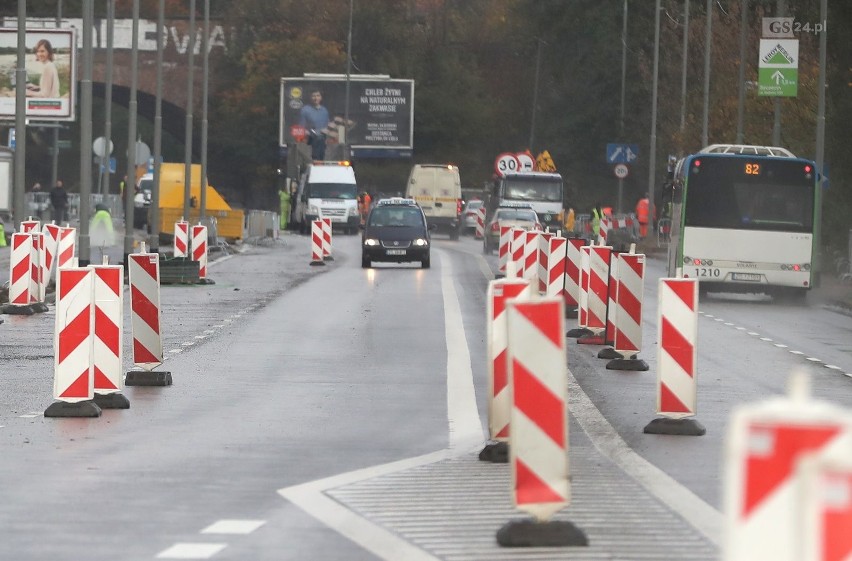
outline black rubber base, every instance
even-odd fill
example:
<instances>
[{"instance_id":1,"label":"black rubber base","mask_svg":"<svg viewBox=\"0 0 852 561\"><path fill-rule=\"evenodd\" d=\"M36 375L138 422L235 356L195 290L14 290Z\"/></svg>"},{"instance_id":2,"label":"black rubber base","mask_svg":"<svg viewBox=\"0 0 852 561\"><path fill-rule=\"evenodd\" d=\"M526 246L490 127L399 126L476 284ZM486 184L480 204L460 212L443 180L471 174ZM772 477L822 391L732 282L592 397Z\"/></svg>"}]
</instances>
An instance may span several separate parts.
<instances>
[{"instance_id":1,"label":"black rubber base","mask_svg":"<svg viewBox=\"0 0 852 561\"><path fill-rule=\"evenodd\" d=\"M40 302L35 302L37 303L30 304L30 306L36 314L37 313L44 313L49 311L49 308L46 303Z\"/></svg>"},{"instance_id":2,"label":"black rubber base","mask_svg":"<svg viewBox=\"0 0 852 561\"><path fill-rule=\"evenodd\" d=\"M607 347L600 350L598 354L597 353L597 358L604 359L616 359L623 358L623 356L611 347Z\"/></svg>"},{"instance_id":3,"label":"black rubber base","mask_svg":"<svg viewBox=\"0 0 852 561\"><path fill-rule=\"evenodd\" d=\"M54 402L45 410L44 415L46 418L75 417L92 418L101 416L102 412L101 408L93 401L89 400L72 403L66 402Z\"/></svg>"},{"instance_id":4,"label":"black rubber base","mask_svg":"<svg viewBox=\"0 0 852 561\"><path fill-rule=\"evenodd\" d=\"M509 463L509 447L507 442L490 442L479 452L479 460L484 461L488 461L494 463Z\"/></svg>"},{"instance_id":5,"label":"black rubber base","mask_svg":"<svg viewBox=\"0 0 852 561\"><path fill-rule=\"evenodd\" d=\"M582 336L577 339L577 344L592 345L605 345L605 338L602 334L598 335L591 332L590 334Z\"/></svg>"},{"instance_id":6,"label":"black rubber base","mask_svg":"<svg viewBox=\"0 0 852 561\"><path fill-rule=\"evenodd\" d=\"M645 371L649 370L649 366L644 360L636 358L635 354L632 358L617 358L608 362L605 369L612 370L637 371Z\"/></svg>"},{"instance_id":7,"label":"black rubber base","mask_svg":"<svg viewBox=\"0 0 852 561\"><path fill-rule=\"evenodd\" d=\"M113 393L102 394L96 393L94 395L94 402L102 409L130 409L130 403L126 396L117 392Z\"/></svg>"},{"instance_id":8,"label":"black rubber base","mask_svg":"<svg viewBox=\"0 0 852 561\"><path fill-rule=\"evenodd\" d=\"M706 432L706 428L693 418L676 419L666 418L658 418L653 420L645 427L643 432L647 434L657 434L687 436L703 436Z\"/></svg>"},{"instance_id":9,"label":"black rubber base","mask_svg":"<svg viewBox=\"0 0 852 561\"><path fill-rule=\"evenodd\" d=\"M548 547L571 546L588 546L589 542L584 532L568 521L556 521L538 522L531 520L512 520L499 529L496 536L499 545L505 547Z\"/></svg>"},{"instance_id":10,"label":"black rubber base","mask_svg":"<svg viewBox=\"0 0 852 561\"><path fill-rule=\"evenodd\" d=\"M215 285L216 283L212 279L206 278L200 278L197 282L196 284L203 285Z\"/></svg>"},{"instance_id":11,"label":"black rubber base","mask_svg":"<svg viewBox=\"0 0 852 561\"><path fill-rule=\"evenodd\" d=\"M172 385L172 377L170 372L135 370L126 372L125 383L126 386L168 386Z\"/></svg>"},{"instance_id":12,"label":"black rubber base","mask_svg":"<svg viewBox=\"0 0 852 561\"><path fill-rule=\"evenodd\" d=\"M324 256L323 259L325 261L334 261L334 257L330 255L326 256Z\"/></svg>"},{"instance_id":13,"label":"black rubber base","mask_svg":"<svg viewBox=\"0 0 852 561\"><path fill-rule=\"evenodd\" d=\"M310 264L310 266L325 266L325 263L322 261L312 261Z\"/></svg>"},{"instance_id":14,"label":"black rubber base","mask_svg":"<svg viewBox=\"0 0 852 561\"><path fill-rule=\"evenodd\" d=\"M593 333L592 331L586 328L573 328L566 333L566 337L573 338L579 338Z\"/></svg>"},{"instance_id":15,"label":"black rubber base","mask_svg":"<svg viewBox=\"0 0 852 561\"><path fill-rule=\"evenodd\" d=\"M32 315L36 312L30 305L24 305L6 304L0 310L3 314L12 315L23 315L27 316Z\"/></svg>"}]
</instances>

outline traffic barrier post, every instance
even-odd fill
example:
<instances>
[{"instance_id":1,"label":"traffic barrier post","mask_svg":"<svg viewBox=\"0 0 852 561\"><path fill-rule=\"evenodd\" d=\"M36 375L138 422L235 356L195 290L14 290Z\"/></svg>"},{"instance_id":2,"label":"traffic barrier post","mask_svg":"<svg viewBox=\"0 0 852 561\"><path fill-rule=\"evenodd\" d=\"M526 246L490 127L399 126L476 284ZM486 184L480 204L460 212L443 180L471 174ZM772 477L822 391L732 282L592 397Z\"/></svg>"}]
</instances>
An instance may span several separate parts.
<instances>
[{"instance_id":1,"label":"traffic barrier post","mask_svg":"<svg viewBox=\"0 0 852 561\"><path fill-rule=\"evenodd\" d=\"M500 273L506 274L506 266L510 259L511 252L510 249L511 242L513 238L512 235L513 228L509 226L505 226L498 222L499 234L498 257L498 269Z\"/></svg>"},{"instance_id":2,"label":"traffic barrier post","mask_svg":"<svg viewBox=\"0 0 852 561\"><path fill-rule=\"evenodd\" d=\"M537 257L536 274L534 278L534 287L540 295L546 294L548 285L549 273L548 265L550 248L549 241L553 238L555 234L548 231L543 232L539 232L537 238Z\"/></svg>"},{"instance_id":3,"label":"traffic barrier post","mask_svg":"<svg viewBox=\"0 0 852 561\"><path fill-rule=\"evenodd\" d=\"M647 363L638 357L642 343L642 308L644 288L644 280L646 256L642 254L635 254L632 247L630 254L621 253L617 255L617 284L616 305L618 309L615 318L614 350L620 355L606 364L606 369L613 370L646 371L650 369Z\"/></svg>"},{"instance_id":4,"label":"traffic barrier post","mask_svg":"<svg viewBox=\"0 0 852 561\"><path fill-rule=\"evenodd\" d=\"M49 309L44 301L46 296L46 285L43 276L43 266L44 254L43 250L44 240L44 235L38 230L34 229L29 232L33 239L31 257L31 268L30 277L31 281L30 290L30 304L35 312L45 312Z\"/></svg>"},{"instance_id":5,"label":"traffic barrier post","mask_svg":"<svg viewBox=\"0 0 852 561\"><path fill-rule=\"evenodd\" d=\"M577 316L578 324L577 328L573 328L566 333L566 337L578 338L592 334L592 332L588 327L588 299L590 258L591 246L584 245L580 247L578 298L578 312Z\"/></svg>"},{"instance_id":6,"label":"traffic barrier post","mask_svg":"<svg viewBox=\"0 0 852 561\"><path fill-rule=\"evenodd\" d=\"M58 247L57 264L57 269L72 266L76 266L75 262L76 242L76 228L68 226L60 227Z\"/></svg>"},{"instance_id":7,"label":"traffic barrier post","mask_svg":"<svg viewBox=\"0 0 852 561\"><path fill-rule=\"evenodd\" d=\"M31 304L31 271L33 236L27 233L14 233L11 237L9 296L9 302L1 308L3 313L11 315L33 315L36 311Z\"/></svg>"},{"instance_id":8,"label":"traffic barrier post","mask_svg":"<svg viewBox=\"0 0 852 561\"><path fill-rule=\"evenodd\" d=\"M192 260L199 263L198 284L214 284L216 283L207 277L208 255L208 230L206 226L199 224L191 226L192 238Z\"/></svg>"},{"instance_id":9,"label":"traffic barrier post","mask_svg":"<svg viewBox=\"0 0 852 561\"><path fill-rule=\"evenodd\" d=\"M848 411L826 402L810 399L807 374L797 370L790 378L789 395L739 407L735 412L730 423L725 446L725 523L724 561L803 561L801 545L806 537L813 539L820 536L806 536L808 509L801 501L801 480L797 481L797 464L809 455L849 455L849 436L852 432L852 422ZM832 556L816 558L837 561L849 559L850 527L848 523L850 497L848 492L843 500L847 523L842 528L843 537L839 543L845 542L847 549L842 555L836 550ZM827 496L814 496L818 508ZM832 499L837 500L843 496L834 489Z\"/></svg>"},{"instance_id":10,"label":"traffic barrier post","mask_svg":"<svg viewBox=\"0 0 852 561\"><path fill-rule=\"evenodd\" d=\"M815 455L805 455L798 465L794 476L798 490L796 512L800 513L802 521L798 526L799 545L796 549L797 557L803 561L824 561L847 560L852 558L852 467L852 427L848 427L842 439L846 442Z\"/></svg>"},{"instance_id":11,"label":"traffic barrier post","mask_svg":"<svg viewBox=\"0 0 852 561\"><path fill-rule=\"evenodd\" d=\"M611 360L623 356L616 352L614 348L616 322L618 310L616 305L617 293L619 283L618 276L618 261L616 252L611 252L609 261L608 280L606 317L604 335L604 343L605 347L598 352L597 358Z\"/></svg>"},{"instance_id":12,"label":"traffic barrier post","mask_svg":"<svg viewBox=\"0 0 852 561\"><path fill-rule=\"evenodd\" d=\"M476 209L476 220L475 233L474 235L475 239L483 239L485 231L485 206L481 206Z\"/></svg>"},{"instance_id":13,"label":"traffic barrier post","mask_svg":"<svg viewBox=\"0 0 852 561\"><path fill-rule=\"evenodd\" d=\"M188 257L189 247L189 223L182 217L177 223L175 221L173 247L173 257Z\"/></svg>"},{"instance_id":14,"label":"traffic barrier post","mask_svg":"<svg viewBox=\"0 0 852 561\"><path fill-rule=\"evenodd\" d=\"M528 281L511 275L513 264L508 264L509 270L505 279L497 279L490 282L487 289L487 334L489 397L488 408L489 435L492 442L488 443L479 454L479 459L499 463L508 463L508 443L510 427L511 401L511 387L509 383L507 360L507 336L506 303L515 298L530 298L531 287Z\"/></svg>"},{"instance_id":15,"label":"traffic barrier post","mask_svg":"<svg viewBox=\"0 0 852 561\"><path fill-rule=\"evenodd\" d=\"M567 268L566 257L568 243L567 239L557 235L552 237L548 240L546 270L546 281L545 294L548 296L561 297L567 306L569 297L565 288L565 277Z\"/></svg>"},{"instance_id":16,"label":"traffic barrier post","mask_svg":"<svg viewBox=\"0 0 852 561\"><path fill-rule=\"evenodd\" d=\"M567 389L567 361L564 335L564 302L560 297L545 297L529 300L516 299L508 303L507 318L509 378L512 391L511 429L509 449L512 474L513 502L517 508L532 515L533 519L511 520L497 531L497 542L503 547L555 546L587 546L588 541L583 531L570 522L551 520L552 515L570 504L570 488L568 458Z\"/></svg>"},{"instance_id":17,"label":"traffic barrier post","mask_svg":"<svg viewBox=\"0 0 852 561\"><path fill-rule=\"evenodd\" d=\"M322 246L323 260L331 261L335 260L332 253L332 238L333 232L332 223L330 218L320 218L322 225Z\"/></svg>"},{"instance_id":18,"label":"traffic barrier post","mask_svg":"<svg viewBox=\"0 0 852 561\"><path fill-rule=\"evenodd\" d=\"M577 318L579 313L580 274L581 268L580 248L585 244L583 238L568 238L566 246L565 273L566 318L573 319Z\"/></svg>"},{"instance_id":19,"label":"traffic barrier post","mask_svg":"<svg viewBox=\"0 0 852 561\"><path fill-rule=\"evenodd\" d=\"M90 267L93 271L93 303L94 307L93 322L93 362L94 402L103 409L126 409L130 407L130 401L122 393L124 386L122 367L123 363L123 304L124 268L120 265L107 265L107 257L104 257L104 264Z\"/></svg>"},{"instance_id":20,"label":"traffic barrier post","mask_svg":"<svg viewBox=\"0 0 852 561\"><path fill-rule=\"evenodd\" d=\"M523 242L524 246L523 253L523 267L522 278L529 280L532 285L537 291L538 265L538 255L539 245L538 241L540 233L534 230L528 230L524 232Z\"/></svg>"},{"instance_id":21,"label":"traffic barrier post","mask_svg":"<svg viewBox=\"0 0 852 561\"><path fill-rule=\"evenodd\" d=\"M697 407L696 361L697 355L698 284L697 279L660 278L658 288L658 331L656 412L663 417L652 420L644 429L644 433L695 436L705 435L706 430L695 418Z\"/></svg>"},{"instance_id":22,"label":"traffic barrier post","mask_svg":"<svg viewBox=\"0 0 852 561\"><path fill-rule=\"evenodd\" d=\"M129 274L131 306L131 328L133 343L133 361L135 366L142 369L127 371L124 385L133 386L165 386L172 385L172 376L170 372L153 370L164 362L161 332L160 286L159 271L159 253L147 253L145 243L141 243L139 253L129 255Z\"/></svg>"},{"instance_id":23,"label":"traffic barrier post","mask_svg":"<svg viewBox=\"0 0 852 561\"><path fill-rule=\"evenodd\" d=\"M512 236L510 244L510 255L509 260L514 263L516 277L524 278L523 272L524 268L524 256L525 238L526 230L519 228L512 228Z\"/></svg>"},{"instance_id":24,"label":"traffic barrier post","mask_svg":"<svg viewBox=\"0 0 852 561\"><path fill-rule=\"evenodd\" d=\"M66 267L57 271L56 310L54 336L54 373L53 396L55 400L44 412L44 417L99 417L102 409L94 402L93 327L95 316L93 301L93 270L89 268Z\"/></svg>"},{"instance_id":25,"label":"traffic barrier post","mask_svg":"<svg viewBox=\"0 0 852 561\"><path fill-rule=\"evenodd\" d=\"M40 221L32 218L34 217L29 217L29 219L21 221L19 231L22 233L31 233L35 232L40 231L41 227Z\"/></svg>"},{"instance_id":26,"label":"traffic barrier post","mask_svg":"<svg viewBox=\"0 0 852 561\"><path fill-rule=\"evenodd\" d=\"M322 220L313 220L311 223L311 266L323 266L325 265L323 257L324 247L324 238Z\"/></svg>"},{"instance_id":27,"label":"traffic barrier post","mask_svg":"<svg viewBox=\"0 0 852 561\"><path fill-rule=\"evenodd\" d=\"M605 341L605 335L607 312L610 260L612 248L608 246L591 246L589 253L589 267L587 297L588 305L586 326L591 333L582 336L577 339L578 344L603 345Z\"/></svg>"},{"instance_id":28,"label":"traffic barrier post","mask_svg":"<svg viewBox=\"0 0 852 561\"><path fill-rule=\"evenodd\" d=\"M43 278L46 285L50 283L57 258L61 228L53 223L43 225L42 232L44 235L44 259Z\"/></svg>"}]
</instances>

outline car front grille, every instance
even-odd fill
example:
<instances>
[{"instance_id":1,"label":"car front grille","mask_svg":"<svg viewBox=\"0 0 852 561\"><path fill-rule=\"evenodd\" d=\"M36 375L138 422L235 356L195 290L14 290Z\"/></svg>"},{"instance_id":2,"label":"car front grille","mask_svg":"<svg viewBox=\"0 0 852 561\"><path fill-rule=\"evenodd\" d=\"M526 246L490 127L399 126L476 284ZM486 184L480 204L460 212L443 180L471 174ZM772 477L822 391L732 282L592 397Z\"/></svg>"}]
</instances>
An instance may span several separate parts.
<instances>
[{"instance_id":1,"label":"car front grille","mask_svg":"<svg viewBox=\"0 0 852 561\"><path fill-rule=\"evenodd\" d=\"M411 246L411 241L381 241L382 247L390 249L403 249L407 248Z\"/></svg>"}]
</instances>

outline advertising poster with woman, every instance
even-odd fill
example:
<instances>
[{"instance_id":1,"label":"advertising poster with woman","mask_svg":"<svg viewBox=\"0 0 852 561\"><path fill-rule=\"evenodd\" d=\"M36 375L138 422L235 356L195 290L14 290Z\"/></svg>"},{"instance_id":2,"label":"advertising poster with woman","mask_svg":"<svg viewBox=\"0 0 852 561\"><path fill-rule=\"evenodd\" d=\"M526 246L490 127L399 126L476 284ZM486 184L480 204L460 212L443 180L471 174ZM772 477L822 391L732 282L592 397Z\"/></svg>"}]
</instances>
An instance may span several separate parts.
<instances>
[{"instance_id":1,"label":"advertising poster with woman","mask_svg":"<svg viewBox=\"0 0 852 561\"><path fill-rule=\"evenodd\" d=\"M75 72L75 37L73 29L39 29L26 32L25 46L27 51L25 64L26 74L26 116L31 119L66 121L74 120L74 101L76 79ZM17 29L0 29L0 118L14 118L16 109L17 57Z\"/></svg>"}]
</instances>

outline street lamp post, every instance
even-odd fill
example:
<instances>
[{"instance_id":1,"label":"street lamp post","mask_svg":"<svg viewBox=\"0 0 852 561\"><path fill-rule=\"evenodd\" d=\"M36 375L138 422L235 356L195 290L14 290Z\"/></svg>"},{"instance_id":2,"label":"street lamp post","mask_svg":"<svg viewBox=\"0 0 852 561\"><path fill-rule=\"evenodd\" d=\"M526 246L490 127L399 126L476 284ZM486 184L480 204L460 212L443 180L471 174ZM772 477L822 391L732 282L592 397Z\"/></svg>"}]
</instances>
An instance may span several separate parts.
<instances>
[{"instance_id":1,"label":"street lamp post","mask_svg":"<svg viewBox=\"0 0 852 561\"><path fill-rule=\"evenodd\" d=\"M652 111L651 118L652 126L650 138L649 173L648 185L649 201L649 214L653 225L653 218L655 214L655 165L656 161L657 117L658 77L659 58L660 24L661 0L656 0L655 15L655 32L653 74L652 101Z\"/></svg>"},{"instance_id":2,"label":"street lamp post","mask_svg":"<svg viewBox=\"0 0 852 561\"><path fill-rule=\"evenodd\" d=\"M207 166L208 162L207 155L208 129L208 94L209 72L209 51L208 40L209 36L210 4L210 0L204 0L204 18L202 42L201 41L203 64L202 97L201 151L201 185L199 207L199 220L202 224L206 216L207 193Z\"/></svg>"},{"instance_id":3,"label":"street lamp post","mask_svg":"<svg viewBox=\"0 0 852 561\"><path fill-rule=\"evenodd\" d=\"M138 48L139 8L139 0L133 0L132 13L131 58L131 78L128 122L127 173L124 189L125 235L124 240L124 263L128 263L128 256L133 249L135 219L134 198L136 179L136 150L137 122Z\"/></svg>"},{"instance_id":4,"label":"street lamp post","mask_svg":"<svg viewBox=\"0 0 852 561\"><path fill-rule=\"evenodd\" d=\"M14 221L18 223L26 218L24 200L25 190L26 134L26 83L27 79L26 68L26 51L25 47L26 31L26 0L18 0L18 11L16 89L16 111L15 115L16 129L16 139L14 161L14 194L13 201Z\"/></svg>"},{"instance_id":5,"label":"street lamp post","mask_svg":"<svg viewBox=\"0 0 852 561\"><path fill-rule=\"evenodd\" d=\"M87 266L90 261L90 241L88 220L90 212L90 197L92 189L92 72L93 63L92 59L93 53L92 44L93 34L92 30L94 17L93 0L83 0L83 29L82 33L83 47L83 74L80 84L81 97L80 102L81 120L80 169L80 199L78 211L79 225L78 246L79 266Z\"/></svg>"},{"instance_id":6,"label":"street lamp post","mask_svg":"<svg viewBox=\"0 0 852 561\"><path fill-rule=\"evenodd\" d=\"M344 121L342 129L344 136L343 146L344 154L344 159L350 160L350 147L348 137L349 119L350 99L349 101L350 91L351 61L352 61L352 34L353 18L354 0L349 0L349 18L348 27L347 50L346 84L345 91L345 100Z\"/></svg>"},{"instance_id":7,"label":"street lamp post","mask_svg":"<svg viewBox=\"0 0 852 561\"><path fill-rule=\"evenodd\" d=\"M190 0L189 35L187 46L188 56L188 73L185 130L185 174L183 214L185 220L189 221L190 213L191 183L192 150L193 136L193 101L194 97L193 93L195 36L195 12L196 4L195 0Z\"/></svg>"}]
</instances>

